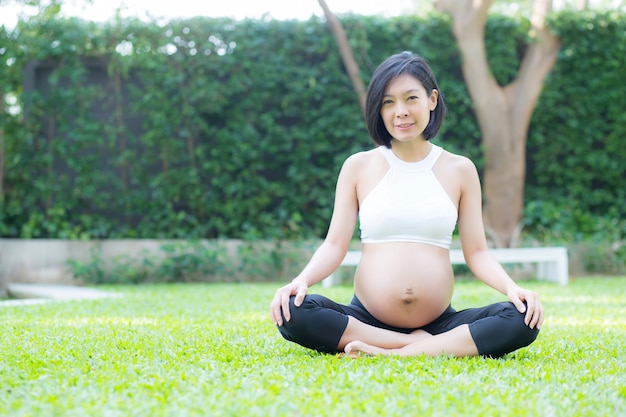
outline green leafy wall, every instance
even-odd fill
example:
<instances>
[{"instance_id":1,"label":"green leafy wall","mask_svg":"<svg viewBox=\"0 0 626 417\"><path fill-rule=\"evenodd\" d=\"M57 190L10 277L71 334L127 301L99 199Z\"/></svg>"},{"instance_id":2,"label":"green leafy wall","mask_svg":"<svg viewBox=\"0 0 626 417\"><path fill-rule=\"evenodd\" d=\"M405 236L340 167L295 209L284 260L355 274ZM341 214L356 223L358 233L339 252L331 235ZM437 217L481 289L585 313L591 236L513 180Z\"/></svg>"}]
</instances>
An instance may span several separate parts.
<instances>
[{"instance_id":1,"label":"green leafy wall","mask_svg":"<svg viewBox=\"0 0 626 417\"><path fill-rule=\"evenodd\" d=\"M10 32L0 29L2 92L14 94L24 114L13 114L7 105L0 120L6 136L5 174L0 225L0 236L33 238L307 238L324 236L330 216L336 177L344 159L351 153L372 147L353 91L325 21L315 18L305 21L242 20L202 18L173 21L161 26L128 19L99 24L77 20L32 18ZM615 14L562 14L551 23L564 40L557 65L549 78L532 121L528 146L526 230L538 234L556 233L564 237L589 236L609 230L620 239L624 237L626 151L619 141L626 128L625 17ZM406 49L422 54L432 64L448 103L449 117L437 140L443 147L467 155L482 167L480 133L462 77L460 58L447 18L435 15L425 18L407 16L392 18L349 16L341 17L366 83L375 66L388 55ZM501 84L514 78L525 48L528 21L492 15L488 24L487 48L492 71Z\"/></svg>"}]
</instances>

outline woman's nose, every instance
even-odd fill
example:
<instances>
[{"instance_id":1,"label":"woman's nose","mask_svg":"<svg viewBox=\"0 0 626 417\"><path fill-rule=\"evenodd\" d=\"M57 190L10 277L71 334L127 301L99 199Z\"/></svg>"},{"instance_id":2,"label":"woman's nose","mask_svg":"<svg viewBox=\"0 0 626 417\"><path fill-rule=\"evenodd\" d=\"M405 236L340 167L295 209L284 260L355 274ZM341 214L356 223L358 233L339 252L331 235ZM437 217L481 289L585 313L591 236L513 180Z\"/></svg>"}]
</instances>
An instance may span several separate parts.
<instances>
[{"instance_id":1,"label":"woman's nose","mask_svg":"<svg viewBox=\"0 0 626 417\"><path fill-rule=\"evenodd\" d=\"M398 106L397 110L396 108L396 117L403 117L407 115L408 113L405 107L401 106Z\"/></svg>"}]
</instances>

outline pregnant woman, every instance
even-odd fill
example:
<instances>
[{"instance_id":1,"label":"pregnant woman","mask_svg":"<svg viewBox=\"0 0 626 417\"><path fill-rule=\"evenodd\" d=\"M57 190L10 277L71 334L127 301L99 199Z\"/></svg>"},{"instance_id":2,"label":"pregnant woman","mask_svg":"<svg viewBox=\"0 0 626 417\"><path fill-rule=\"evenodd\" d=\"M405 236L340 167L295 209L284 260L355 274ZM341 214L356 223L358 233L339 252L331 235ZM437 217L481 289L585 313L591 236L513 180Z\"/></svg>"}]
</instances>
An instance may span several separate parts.
<instances>
[{"instance_id":1,"label":"pregnant woman","mask_svg":"<svg viewBox=\"0 0 626 417\"><path fill-rule=\"evenodd\" d=\"M373 149L353 154L345 160L337 181L334 208L327 236L300 274L289 283L277 290L270 306L270 317L284 338L308 348L327 353L345 352L349 357L362 354L486 356L498 357L530 344L537 336L543 320L543 310L537 293L518 286L488 251L483 224L481 187L475 165L467 158L453 154L430 142L437 133L446 114L446 107L431 69L421 57L407 51L387 58L374 72L367 93L366 119L368 131L377 146ZM475 276L507 297L506 301L482 307L457 311L451 306L454 278L449 253L453 231L457 225L466 262ZM308 288L331 274L339 266L347 251L358 218L363 254L354 276L354 296L349 305L341 305L321 295L308 294Z\"/></svg>"}]
</instances>

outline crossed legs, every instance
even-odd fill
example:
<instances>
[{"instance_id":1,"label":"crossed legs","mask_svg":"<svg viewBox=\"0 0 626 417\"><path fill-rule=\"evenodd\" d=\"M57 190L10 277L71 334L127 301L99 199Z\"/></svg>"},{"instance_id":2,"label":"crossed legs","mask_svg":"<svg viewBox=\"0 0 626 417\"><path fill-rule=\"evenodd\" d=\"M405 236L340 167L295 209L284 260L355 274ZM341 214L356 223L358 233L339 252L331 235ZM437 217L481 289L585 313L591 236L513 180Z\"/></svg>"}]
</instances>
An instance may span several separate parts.
<instances>
[{"instance_id":1,"label":"crossed legs","mask_svg":"<svg viewBox=\"0 0 626 417\"><path fill-rule=\"evenodd\" d=\"M349 356L354 357L360 354L375 355L386 355L415 356L420 355L435 356L443 354L450 354L456 356L478 356L478 350L470 333L468 325L464 324L443 333L432 335L422 330L418 330L408 335L412 340L408 343L394 340L395 338L387 333L394 335L399 333L374 327L361 322L351 316L337 349L342 350Z\"/></svg>"},{"instance_id":2,"label":"crossed legs","mask_svg":"<svg viewBox=\"0 0 626 417\"><path fill-rule=\"evenodd\" d=\"M530 344L536 339L539 330L529 328L524 322L523 314L519 313L511 302L496 303L485 307L456 311L450 308L432 323L417 330L391 328L380 322L369 314L356 299L349 305L340 305L325 297L318 295L307 295L302 305L298 307L293 306L293 296L290 304L291 320L278 327L279 331L286 339L315 350L327 353L335 353L343 351L350 356L356 356L360 354L374 354L407 356L424 355L433 356L445 354L456 356L471 356L480 355L498 357Z\"/></svg>"}]
</instances>

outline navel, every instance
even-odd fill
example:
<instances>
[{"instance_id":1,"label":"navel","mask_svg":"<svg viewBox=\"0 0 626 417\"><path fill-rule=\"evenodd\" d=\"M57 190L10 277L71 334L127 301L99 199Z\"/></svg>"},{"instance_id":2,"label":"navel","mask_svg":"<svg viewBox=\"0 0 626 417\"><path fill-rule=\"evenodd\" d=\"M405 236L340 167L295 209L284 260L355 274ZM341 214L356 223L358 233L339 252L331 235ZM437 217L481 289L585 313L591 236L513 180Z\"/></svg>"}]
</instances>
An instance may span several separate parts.
<instances>
[{"instance_id":1,"label":"navel","mask_svg":"<svg viewBox=\"0 0 626 417\"><path fill-rule=\"evenodd\" d=\"M402 300L403 304L408 305L416 301L416 297L414 296L412 288L407 288L405 291L405 292L402 297Z\"/></svg>"}]
</instances>

